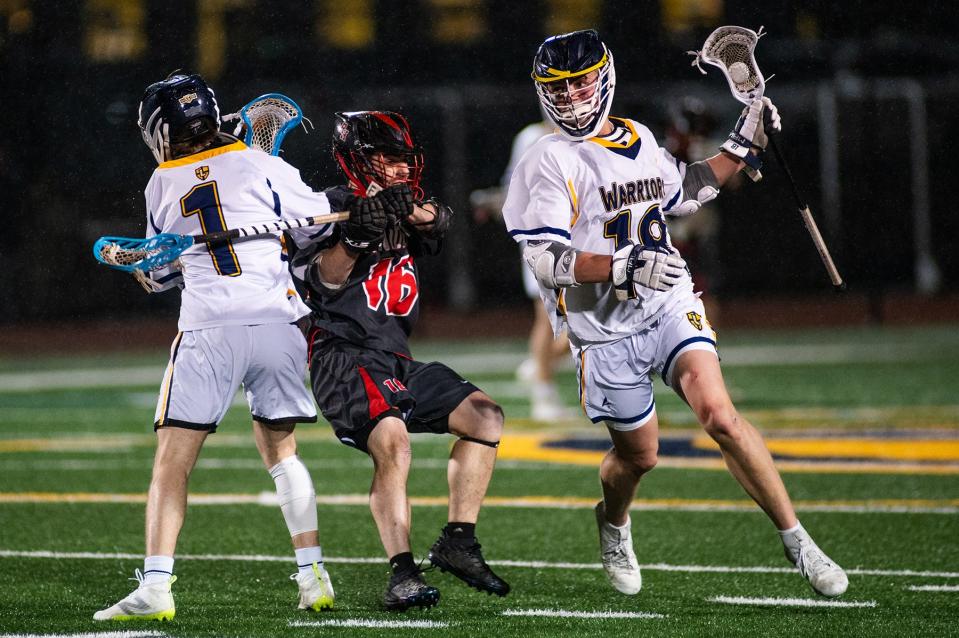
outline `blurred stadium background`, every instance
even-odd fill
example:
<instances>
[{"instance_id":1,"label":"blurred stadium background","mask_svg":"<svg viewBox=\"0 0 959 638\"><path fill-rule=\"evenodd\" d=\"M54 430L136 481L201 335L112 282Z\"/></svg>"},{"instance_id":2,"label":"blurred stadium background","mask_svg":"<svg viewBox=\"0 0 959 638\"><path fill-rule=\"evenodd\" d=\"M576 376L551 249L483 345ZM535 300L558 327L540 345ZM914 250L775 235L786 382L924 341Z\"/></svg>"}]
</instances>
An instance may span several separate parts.
<instances>
[{"instance_id":1,"label":"blurred stadium background","mask_svg":"<svg viewBox=\"0 0 959 638\"><path fill-rule=\"evenodd\" d=\"M641 119L662 137L682 98L699 98L716 122L711 134L724 136L739 110L718 72L702 78L686 57L717 24L765 25L769 34L758 43L758 58L786 123L787 154L851 291L844 299L833 299L817 256L797 216L778 167L769 165L764 182L727 193L718 202L717 258L710 294L728 306L718 325L904 321L955 317L959 287L959 218L952 212L953 151L959 144L959 81L957 77L959 13L920 3L903 16L892 3L752 2L713 0L610 1L596 0L414 0L403 2L364 0L260 1L254 0L1 0L0 5L0 65L6 114L0 121L0 195L6 228L0 239L0 300L4 324L174 317L176 295L150 296L94 263L88 248L100 234L138 235L144 229L142 190L154 166L135 125L137 101L145 85L180 67L201 72L216 89L224 112L234 110L256 95L277 90L297 99L317 128L310 134L292 133L285 144L286 157L317 188L339 181L328 151L332 112L368 108L399 109L406 113L427 150L426 184L459 214L444 258L424 263L427 312L420 330L426 335L443 330L428 314L449 311L468 317L480 310L518 309L521 319L489 328L523 333L528 307L519 281L517 251L499 224L478 224L469 213L470 191L499 183L514 133L539 117L529 74L532 54L545 35L595 25L614 51L618 73L616 113ZM785 317L756 315L782 306Z\"/></svg>"},{"instance_id":2,"label":"blurred stadium background","mask_svg":"<svg viewBox=\"0 0 959 638\"><path fill-rule=\"evenodd\" d=\"M484 548L513 582L516 595L491 601L434 574L445 600L430 617L451 627L432 635L463 635L463 628L504 636L631 634L641 622L665 636L756 634L952 635L957 615L959 480L959 220L952 203L959 132L959 12L946 3L694 0L0 0L0 211L0 541L0 633L92 631L92 611L127 591L125 578L141 562L143 509L155 439L150 430L157 386L176 327L177 294L146 295L128 277L96 265L89 248L101 234L139 236L144 228L142 190L155 165L136 128L136 107L144 86L178 68L201 72L215 89L225 113L266 92L282 92L300 103L316 130L290 133L284 155L316 189L339 182L328 146L333 111L377 108L403 111L426 150L426 187L458 212L447 248L439 258L421 260L424 305L413 353L447 361L504 404L508 429L482 520ZM659 384L657 399L663 427L662 461L640 490L637 545L646 580L643 596L613 597L598 566L591 507L598 494L595 470L606 436L586 422L532 423L528 393L514 377L532 317L520 280L518 251L500 223L472 215L470 192L499 184L515 133L539 117L529 74L533 52L546 35L595 26L615 53L618 82L614 112L648 123L664 143L683 125L702 127L701 146L711 152L740 111L717 71L702 78L685 54L722 23L767 28L756 54L783 117L785 150L850 290L835 296L776 164L768 161L763 182L727 189L715 205L713 240L698 247L731 394L743 412L764 430L805 523L852 576L847 609L747 608L702 602L718 595L811 597L812 593L783 561L778 542L677 398ZM207 448L193 477L191 511L182 539L176 635L287 635L293 621L285 531L273 501L249 433L249 415L238 404ZM299 429L300 450L316 480L324 545L333 565L340 606L330 622L376 618L385 567L365 502L370 462L335 442L324 424ZM444 518L446 439L417 439L410 491L415 503L414 550L420 556ZM515 608L646 615L585 619L516 617ZM575 404L576 378L566 369L557 379L568 404Z\"/></svg>"}]
</instances>

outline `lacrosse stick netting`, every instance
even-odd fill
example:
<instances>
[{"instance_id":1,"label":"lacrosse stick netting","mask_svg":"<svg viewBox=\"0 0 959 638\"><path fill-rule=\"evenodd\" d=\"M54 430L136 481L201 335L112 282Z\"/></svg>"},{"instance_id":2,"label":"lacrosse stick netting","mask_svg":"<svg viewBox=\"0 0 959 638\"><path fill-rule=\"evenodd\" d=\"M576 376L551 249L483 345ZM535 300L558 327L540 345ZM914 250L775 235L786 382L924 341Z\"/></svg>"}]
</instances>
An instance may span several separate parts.
<instances>
[{"instance_id":1,"label":"lacrosse stick netting","mask_svg":"<svg viewBox=\"0 0 959 638\"><path fill-rule=\"evenodd\" d=\"M239 113L240 117L246 126L246 136L244 141L247 145L273 155L278 155L284 137L290 130L303 121L302 111L294 101L287 97L280 94L267 94L252 101L242 108Z\"/></svg>"},{"instance_id":2,"label":"lacrosse stick netting","mask_svg":"<svg viewBox=\"0 0 959 638\"><path fill-rule=\"evenodd\" d=\"M700 51L689 51L695 58L691 65L698 68L702 74L707 74L700 64L703 62L715 66L722 71L728 82L733 96L739 101L747 105L764 96L765 80L755 60L754 53L757 42L765 33L762 26L758 31L736 26L724 26L718 28L710 34ZM734 65L738 65L732 74L729 68ZM749 72L742 77L744 70Z\"/></svg>"}]
</instances>

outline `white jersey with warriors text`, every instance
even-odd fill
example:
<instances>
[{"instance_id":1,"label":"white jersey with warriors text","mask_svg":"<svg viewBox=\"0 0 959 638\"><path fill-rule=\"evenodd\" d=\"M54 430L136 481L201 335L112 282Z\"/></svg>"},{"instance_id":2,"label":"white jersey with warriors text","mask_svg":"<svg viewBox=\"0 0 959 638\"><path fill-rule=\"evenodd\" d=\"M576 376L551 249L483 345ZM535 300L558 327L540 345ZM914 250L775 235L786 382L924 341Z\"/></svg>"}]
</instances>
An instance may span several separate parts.
<instances>
[{"instance_id":1,"label":"white jersey with warriors text","mask_svg":"<svg viewBox=\"0 0 959 638\"><path fill-rule=\"evenodd\" d=\"M313 191L301 179L298 170L278 158L238 142L163 163L155 170L145 190L147 213L147 238L162 232L189 235L223 230L283 219L295 219L330 213L330 207L325 195ZM213 245L201 244L190 247L179 258L182 270L169 269L152 273L154 280L161 284L176 280L183 288L178 328L182 331L229 325L256 325L293 322L310 312L294 290L278 233ZM333 225L316 228L329 234Z\"/></svg>"},{"instance_id":2,"label":"white jersey with warriors text","mask_svg":"<svg viewBox=\"0 0 959 638\"><path fill-rule=\"evenodd\" d=\"M610 118L616 128L611 136L572 142L557 134L545 135L523 156L512 175L503 212L508 231L517 242L552 241L583 251L610 256L628 241L674 253L663 215L683 200L682 179L685 167L658 144L646 126L632 120ZM659 292L636 285L637 299L623 302L617 301L612 283L590 283L558 290L540 290L556 334L568 326L571 342L578 346L615 341L649 327L670 301L693 290L688 272L669 292Z\"/></svg>"}]
</instances>

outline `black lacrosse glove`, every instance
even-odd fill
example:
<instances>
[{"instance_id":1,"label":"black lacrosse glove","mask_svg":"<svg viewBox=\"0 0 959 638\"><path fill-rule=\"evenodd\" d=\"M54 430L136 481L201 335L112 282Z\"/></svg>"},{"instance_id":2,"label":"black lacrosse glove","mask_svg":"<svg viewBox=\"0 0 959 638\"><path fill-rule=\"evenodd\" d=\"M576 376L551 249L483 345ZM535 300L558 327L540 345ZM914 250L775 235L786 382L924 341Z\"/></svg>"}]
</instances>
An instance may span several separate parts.
<instances>
[{"instance_id":1,"label":"black lacrosse glove","mask_svg":"<svg viewBox=\"0 0 959 638\"><path fill-rule=\"evenodd\" d=\"M419 207L433 212L433 217L431 220L416 222L407 221L407 226L426 239L439 240L443 238L448 230L452 221L453 213L452 209L434 198L416 203Z\"/></svg>"},{"instance_id":2,"label":"black lacrosse glove","mask_svg":"<svg viewBox=\"0 0 959 638\"><path fill-rule=\"evenodd\" d=\"M405 219L414 212L414 202L412 193L408 184L402 183L390 187L378 193L376 197L381 198L385 209L389 215L401 221Z\"/></svg>"},{"instance_id":3,"label":"black lacrosse glove","mask_svg":"<svg viewBox=\"0 0 959 638\"><path fill-rule=\"evenodd\" d=\"M346 201L346 206L350 214L349 218L342 226L341 240L347 247L355 252L362 253L373 252L379 248L390 221L390 216L385 209L383 199L379 197L371 197L367 198L351 195Z\"/></svg>"}]
</instances>

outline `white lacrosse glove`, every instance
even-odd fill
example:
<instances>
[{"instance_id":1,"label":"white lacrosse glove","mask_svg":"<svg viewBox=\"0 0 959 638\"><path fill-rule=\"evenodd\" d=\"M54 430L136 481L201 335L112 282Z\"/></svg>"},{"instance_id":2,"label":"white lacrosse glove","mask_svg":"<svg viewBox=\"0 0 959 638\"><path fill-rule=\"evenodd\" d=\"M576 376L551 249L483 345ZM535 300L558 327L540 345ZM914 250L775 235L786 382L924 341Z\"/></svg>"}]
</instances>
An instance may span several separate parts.
<instances>
[{"instance_id":1,"label":"white lacrosse glove","mask_svg":"<svg viewBox=\"0 0 959 638\"><path fill-rule=\"evenodd\" d=\"M221 121L225 128L228 125L235 122L234 128L231 134L238 139L243 140L246 135L246 126L239 112L232 113L222 116Z\"/></svg>"},{"instance_id":2,"label":"white lacrosse glove","mask_svg":"<svg viewBox=\"0 0 959 638\"><path fill-rule=\"evenodd\" d=\"M617 250L613 255L612 266L612 279L617 299L621 301L637 298L635 285L639 285L661 292L667 291L679 282L686 271L686 263L679 255L630 243Z\"/></svg>"},{"instance_id":3,"label":"white lacrosse glove","mask_svg":"<svg viewBox=\"0 0 959 638\"><path fill-rule=\"evenodd\" d=\"M744 109L733 130L720 148L744 161L748 167L757 174L762 165L761 155L768 143L766 131L781 132L781 119L775 106L768 97L763 97ZM751 153L754 149L759 153Z\"/></svg>"},{"instance_id":4,"label":"white lacrosse glove","mask_svg":"<svg viewBox=\"0 0 959 638\"><path fill-rule=\"evenodd\" d=\"M700 189L695 198L683 201L682 203L666 212L666 215L673 217L684 217L694 214L699 211L703 205L715 199L718 195L720 190L712 186L706 185Z\"/></svg>"}]
</instances>

